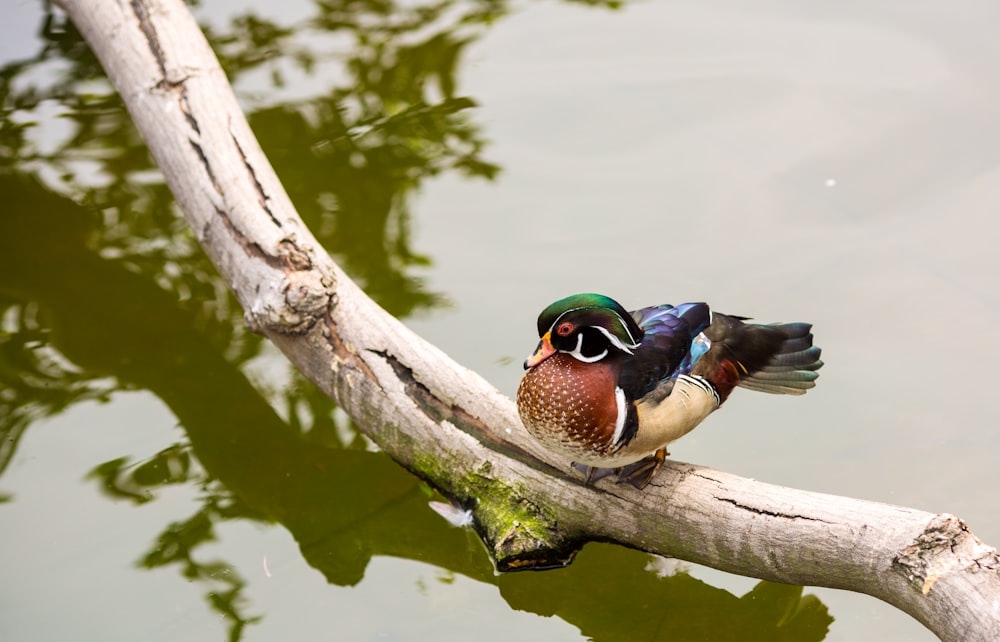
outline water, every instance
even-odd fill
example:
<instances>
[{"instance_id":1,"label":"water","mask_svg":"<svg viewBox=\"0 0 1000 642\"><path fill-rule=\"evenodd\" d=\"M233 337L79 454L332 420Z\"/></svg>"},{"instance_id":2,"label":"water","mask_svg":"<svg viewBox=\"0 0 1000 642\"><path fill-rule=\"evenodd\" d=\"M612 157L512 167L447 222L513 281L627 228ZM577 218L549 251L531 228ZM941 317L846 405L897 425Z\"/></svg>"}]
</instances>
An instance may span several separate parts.
<instances>
[{"instance_id":1,"label":"water","mask_svg":"<svg viewBox=\"0 0 1000 642\"><path fill-rule=\"evenodd\" d=\"M305 2L257 4L258 15L300 28L247 47L238 7L205 6L196 12L212 31L260 140L304 217L341 264L381 303L455 358L512 395L540 308L571 291L602 290L630 306L704 299L722 311L775 320L811 320L827 363L816 390L800 400L737 392L724 409L673 448L674 457L774 483L958 514L986 543L1000 543L1000 522L988 491L997 485L998 418L989 383L998 350L989 337L1000 316L994 204L1000 194L996 13L988 3L916 8L903 3L825 7L778 1L748 9L738 3L640 3L617 10L573 4L454 4L442 16L397 39L376 27L386 21L367 4L343 16L349 26L326 32ZM87 55L58 28L41 37L42 8L28 3L14 7L3 25L4 119L0 253L0 418L6 439L0 457L2 639L409 639L648 639L933 640L913 619L871 598L836 591L763 584L698 567L659 580L651 557L606 545L589 545L567 571L496 577L476 537L433 514L428 489L368 446L349 420L290 370L279 354L250 333L182 224L172 216L169 197ZM297 50L317 56L309 70L291 60ZM12 123L38 122L20 137Z\"/></svg>"}]
</instances>

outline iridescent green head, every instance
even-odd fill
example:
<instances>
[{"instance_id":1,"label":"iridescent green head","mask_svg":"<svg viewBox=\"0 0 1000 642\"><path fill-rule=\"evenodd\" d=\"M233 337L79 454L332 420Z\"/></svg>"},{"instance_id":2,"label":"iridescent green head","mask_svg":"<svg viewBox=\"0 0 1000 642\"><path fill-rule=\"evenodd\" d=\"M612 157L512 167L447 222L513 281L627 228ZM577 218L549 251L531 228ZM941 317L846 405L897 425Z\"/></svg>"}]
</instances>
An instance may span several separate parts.
<instances>
[{"instance_id":1,"label":"iridescent green head","mask_svg":"<svg viewBox=\"0 0 1000 642\"><path fill-rule=\"evenodd\" d=\"M641 343L643 332L632 317L619 303L607 296L591 293L583 293L563 298L547 306L538 317L538 332L541 340L535 352L525 363L525 369L537 365L556 352L568 353L579 360L587 362L598 361L614 351L629 353Z\"/></svg>"}]
</instances>

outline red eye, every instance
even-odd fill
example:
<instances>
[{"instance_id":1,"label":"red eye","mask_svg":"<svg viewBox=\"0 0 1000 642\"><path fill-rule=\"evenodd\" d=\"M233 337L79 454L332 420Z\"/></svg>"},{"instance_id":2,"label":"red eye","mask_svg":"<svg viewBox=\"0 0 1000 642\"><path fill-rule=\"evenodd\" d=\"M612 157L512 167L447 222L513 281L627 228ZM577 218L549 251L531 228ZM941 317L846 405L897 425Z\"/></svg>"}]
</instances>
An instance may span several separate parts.
<instances>
[{"instance_id":1,"label":"red eye","mask_svg":"<svg viewBox=\"0 0 1000 642\"><path fill-rule=\"evenodd\" d=\"M573 324L569 323L562 323L557 329L557 334L564 336L571 334L574 329Z\"/></svg>"}]
</instances>

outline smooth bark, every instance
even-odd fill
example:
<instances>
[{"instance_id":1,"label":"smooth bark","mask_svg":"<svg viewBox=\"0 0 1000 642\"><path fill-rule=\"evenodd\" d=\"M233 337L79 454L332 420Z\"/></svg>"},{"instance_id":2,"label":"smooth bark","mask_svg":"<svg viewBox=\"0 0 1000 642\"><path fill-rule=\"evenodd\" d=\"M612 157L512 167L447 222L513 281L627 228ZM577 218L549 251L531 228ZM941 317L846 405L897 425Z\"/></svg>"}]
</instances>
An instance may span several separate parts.
<instances>
[{"instance_id":1,"label":"smooth bark","mask_svg":"<svg viewBox=\"0 0 1000 642\"><path fill-rule=\"evenodd\" d=\"M1000 560L995 549L982 544L957 517L779 487L688 464L671 461L643 493L606 479L587 487L564 464L539 449L522 429L512 402L471 371L461 367L378 307L339 269L302 223L250 130L224 74L188 9L178 0L60 0L122 96L195 234L244 308L247 323L278 346L296 366L347 411L366 434L397 461L469 511L499 570L566 565L586 541L601 540L703 564L734 573L789 583L841 588L871 594L910 613L946 641L1000 640Z\"/></svg>"}]
</instances>

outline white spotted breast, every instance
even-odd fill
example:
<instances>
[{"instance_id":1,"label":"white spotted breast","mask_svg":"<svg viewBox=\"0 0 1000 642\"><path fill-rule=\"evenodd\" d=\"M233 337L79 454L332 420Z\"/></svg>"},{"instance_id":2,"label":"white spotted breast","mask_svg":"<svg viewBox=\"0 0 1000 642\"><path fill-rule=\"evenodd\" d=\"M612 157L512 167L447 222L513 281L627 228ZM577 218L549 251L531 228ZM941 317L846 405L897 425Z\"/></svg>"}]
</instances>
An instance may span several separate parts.
<instances>
[{"instance_id":1,"label":"white spotted breast","mask_svg":"<svg viewBox=\"0 0 1000 642\"><path fill-rule=\"evenodd\" d=\"M614 436L619 413L619 402L615 394L617 369L604 362L584 363L566 354L556 354L526 372L518 388L517 403L520 416L527 430L546 447L579 463L587 464L591 461L598 461L615 451Z\"/></svg>"}]
</instances>

